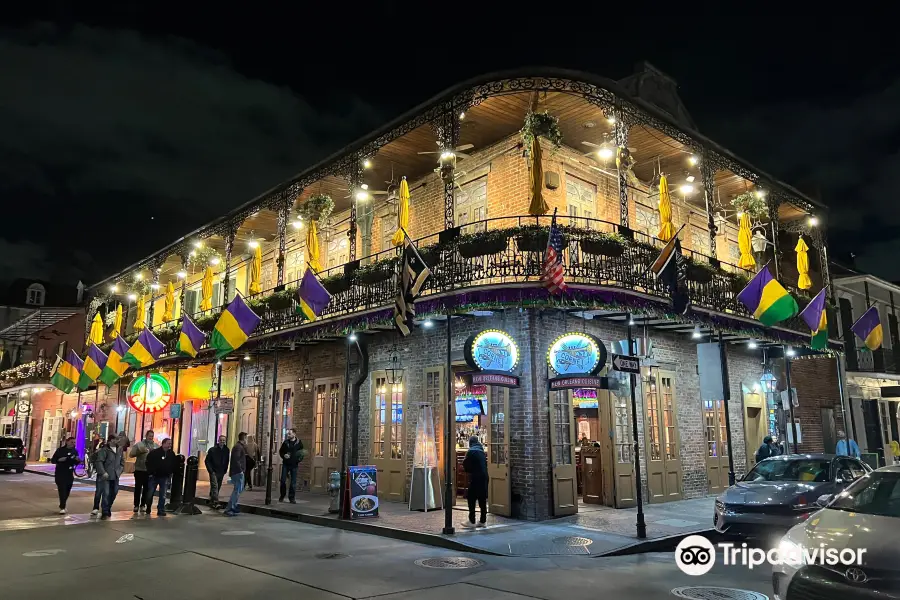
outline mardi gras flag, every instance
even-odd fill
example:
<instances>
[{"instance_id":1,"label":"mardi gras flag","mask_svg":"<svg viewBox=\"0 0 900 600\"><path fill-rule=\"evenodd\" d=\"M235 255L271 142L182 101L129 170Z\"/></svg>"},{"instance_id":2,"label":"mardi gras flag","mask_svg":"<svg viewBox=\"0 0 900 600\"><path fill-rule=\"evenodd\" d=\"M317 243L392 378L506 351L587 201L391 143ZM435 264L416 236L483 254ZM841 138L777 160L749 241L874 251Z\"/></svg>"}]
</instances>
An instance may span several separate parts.
<instances>
[{"instance_id":1,"label":"mardi gras flag","mask_svg":"<svg viewBox=\"0 0 900 600\"><path fill-rule=\"evenodd\" d=\"M738 299L744 304L757 320L766 326L771 326L794 316L798 313L799 308L796 301L778 281L773 278L767 266L764 266L742 291L738 295Z\"/></svg>"},{"instance_id":2,"label":"mardi gras flag","mask_svg":"<svg viewBox=\"0 0 900 600\"><path fill-rule=\"evenodd\" d=\"M331 299L331 295L319 281L311 269L306 269L297 292L297 294L300 311L311 321L316 319L328 305Z\"/></svg>"},{"instance_id":3,"label":"mardi gras flag","mask_svg":"<svg viewBox=\"0 0 900 600\"><path fill-rule=\"evenodd\" d=\"M826 305L826 292L827 288L823 288L810 302L799 315L811 330L811 348L818 350L827 348L828 335L827 328Z\"/></svg>"},{"instance_id":4,"label":"mardi gras flag","mask_svg":"<svg viewBox=\"0 0 900 600\"><path fill-rule=\"evenodd\" d=\"M883 340L883 331L878 311L876 307L872 306L852 325L851 329L864 343L867 348L873 351L881 347Z\"/></svg>"},{"instance_id":5,"label":"mardi gras flag","mask_svg":"<svg viewBox=\"0 0 900 600\"><path fill-rule=\"evenodd\" d=\"M210 341L210 346L216 350L216 355L219 359L241 346L260 323L261 318L250 309L238 294L222 313L213 330Z\"/></svg>"},{"instance_id":6,"label":"mardi gras flag","mask_svg":"<svg viewBox=\"0 0 900 600\"><path fill-rule=\"evenodd\" d=\"M128 350L122 360L135 369L149 366L156 362L164 350L164 346L149 329L144 329L139 335L136 341Z\"/></svg>"},{"instance_id":7,"label":"mardi gras flag","mask_svg":"<svg viewBox=\"0 0 900 600\"><path fill-rule=\"evenodd\" d=\"M110 387L125 373L129 365L123 360L129 349L128 345L121 336L117 336L114 341L105 365L98 378L101 382Z\"/></svg>"},{"instance_id":8,"label":"mardi gras flag","mask_svg":"<svg viewBox=\"0 0 900 600\"><path fill-rule=\"evenodd\" d=\"M87 390L99 377L107 363L108 357L99 348L96 344L91 343L86 356L77 384L78 389L82 391Z\"/></svg>"},{"instance_id":9,"label":"mardi gras flag","mask_svg":"<svg viewBox=\"0 0 900 600\"><path fill-rule=\"evenodd\" d=\"M69 393L75 388L84 363L74 350L70 350L66 357L60 360L54 373L51 378L51 384L65 393Z\"/></svg>"},{"instance_id":10,"label":"mardi gras flag","mask_svg":"<svg viewBox=\"0 0 900 600\"><path fill-rule=\"evenodd\" d=\"M206 335L199 329L186 314L183 320L181 332L176 347L176 351L179 355L186 356L193 358L196 357L199 351L206 339Z\"/></svg>"}]
</instances>

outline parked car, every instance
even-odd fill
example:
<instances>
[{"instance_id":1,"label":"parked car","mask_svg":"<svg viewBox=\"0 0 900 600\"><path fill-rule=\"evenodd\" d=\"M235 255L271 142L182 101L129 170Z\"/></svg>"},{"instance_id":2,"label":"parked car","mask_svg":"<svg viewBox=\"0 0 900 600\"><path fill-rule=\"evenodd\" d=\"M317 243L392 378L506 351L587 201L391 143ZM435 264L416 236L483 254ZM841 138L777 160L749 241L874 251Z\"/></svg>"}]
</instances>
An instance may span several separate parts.
<instances>
[{"instance_id":1,"label":"parked car","mask_svg":"<svg viewBox=\"0 0 900 600\"><path fill-rule=\"evenodd\" d=\"M825 494L836 494L856 480L872 470L869 466L852 457L821 454L798 454L772 457L759 462L742 480L729 488L716 499L713 524L717 531L740 536L756 537L774 533L779 535L808 518L810 514L820 508L816 503L817 498Z\"/></svg>"},{"instance_id":2,"label":"parked car","mask_svg":"<svg viewBox=\"0 0 900 600\"><path fill-rule=\"evenodd\" d=\"M860 600L873 599L900 599L900 552L897 541L900 536L900 466L895 465L882 468L866 474L843 492L836 496L824 495L817 501L826 507L813 514L809 520L792 528L781 540L778 548L782 554L790 553L801 557L804 549L826 548L865 550L860 564L847 565L807 564L779 564L773 568L774 600L799 600L833 598Z\"/></svg>"},{"instance_id":3,"label":"parked car","mask_svg":"<svg viewBox=\"0 0 900 600\"><path fill-rule=\"evenodd\" d=\"M21 438L9 436L0 436L0 470L9 471L14 469L18 473L23 473L26 465L26 456L23 442Z\"/></svg>"}]
</instances>

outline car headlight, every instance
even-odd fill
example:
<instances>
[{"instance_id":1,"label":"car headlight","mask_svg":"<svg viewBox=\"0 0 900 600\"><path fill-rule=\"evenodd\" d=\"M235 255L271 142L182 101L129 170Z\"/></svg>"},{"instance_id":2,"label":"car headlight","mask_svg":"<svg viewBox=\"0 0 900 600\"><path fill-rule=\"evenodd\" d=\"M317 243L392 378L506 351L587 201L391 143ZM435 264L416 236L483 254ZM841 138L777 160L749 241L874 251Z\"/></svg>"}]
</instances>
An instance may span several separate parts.
<instances>
[{"instance_id":1,"label":"car headlight","mask_svg":"<svg viewBox=\"0 0 900 600\"><path fill-rule=\"evenodd\" d=\"M795 567L799 567L806 564L805 552L802 545L792 541L785 536L781 540L778 547L779 558L782 563Z\"/></svg>"}]
</instances>

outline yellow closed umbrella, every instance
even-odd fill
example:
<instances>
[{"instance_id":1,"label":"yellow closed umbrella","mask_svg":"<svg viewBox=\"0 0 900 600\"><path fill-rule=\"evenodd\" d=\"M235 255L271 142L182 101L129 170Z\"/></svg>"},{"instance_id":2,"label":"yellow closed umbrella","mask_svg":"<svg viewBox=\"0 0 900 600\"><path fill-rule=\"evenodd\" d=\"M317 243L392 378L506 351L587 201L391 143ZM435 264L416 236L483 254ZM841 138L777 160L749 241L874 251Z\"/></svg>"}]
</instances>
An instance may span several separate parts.
<instances>
[{"instance_id":1,"label":"yellow closed umbrella","mask_svg":"<svg viewBox=\"0 0 900 600\"><path fill-rule=\"evenodd\" d=\"M123 313L123 308L120 302L116 309L112 329L110 333L110 340L114 340L121 334Z\"/></svg>"},{"instance_id":2,"label":"yellow closed umbrella","mask_svg":"<svg viewBox=\"0 0 900 600\"><path fill-rule=\"evenodd\" d=\"M663 175L660 175L659 188L659 199L658 204L661 226L658 236L660 240L667 242L673 238L676 231L672 219L672 209L671 200L668 188L667 178Z\"/></svg>"},{"instance_id":3,"label":"yellow closed umbrella","mask_svg":"<svg viewBox=\"0 0 900 600\"><path fill-rule=\"evenodd\" d=\"M134 331L140 331L146 328L146 324L144 320L145 310L145 300L142 294L138 299L136 305L136 314L135 321L133 327Z\"/></svg>"},{"instance_id":4,"label":"yellow closed umbrella","mask_svg":"<svg viewBox=\"0 0 900 600\"><path fill-rule=\"evenodd\" d=\"M750 223L750 216L746 213L741 213L740 220L738 238L738 243L740 254L739 262L738 266L744 269L751 269L755 267L756 263L752 254L752 235Z\"/></svg>"},{"instance_id":5,"label":"yellow closed umbrella","mask_svg":"<svg viewBox=\"0 0 900 600\"><path fill-rule=\"evenodd\" d=\"M91 342L98 346L102 344L104 340L103 331L103 321L98 311L93 318L89 335L89 342Z\"/></svg>"},{"instance_id":6,"label":"yellow closed umbrella","mask_svg":"<svg viewBox=\"0 0 900 600\"><path fill-rule=\"evenodd\" d=\"M212 306L213 282L213 271L211 266L207 266L201 284L201 301L199 307L201 311L211 310Z\"/></svg>"},{"instance_id":7,"label":"yellow closed umbrella","mask_svg":"<svg viewBox=\"0 0 900 600\"><path fill-rule=\"evenodd\" d=\"M798 283L798 287L803 290L810 289L812 286L812 282L809 276L809 268L808 247L801 235L795 248L797 255L797 269L799 274Z\"/></svg>"},{"instance_id":8,"label":"yellow closed umbrella","mask_svg":"<svg viewBox=\"0 0 900 600\"><path fill-rule=\"evenodd\" d=\"M249 294L256 294L261 292L261 281L262 261L261 246L257 243L255 247L254 254L250 266L250 275Z\"/></svg>"},{"instance_id":9,"label":"yellow closed umbrella","mask_svg":"<svg viewBox=\"0 0 900 600\"><path fill-rule=\"evenodd\" d=\"M307 234L306 241L309 267L313 269L314 273L317 273L322 270L320 262L320 254L318 236L316 224L315 220L311 220Z\"/></svg>"},{"instance_id":10,"label":"yellow closed umbrella","mask_svg":"<svg viewBox=\"0 0 900 600\"><path fill-rule=\"evenodd\" d=\"M405 237L404 231L408 230L409 224L409 206L410 196L408 184L405 176L401 179L399 194L399 226L392 239L393 246L400 246L403 244Z\"/></svg>"},{"instance_id":11,"label":"yellow closed umbrella","mask_svg":"<svg viewBox=\"0 0 900 600\"><path fill-rule=\"evenodd\" d=\"M171 281L167 285L164 301L163 323L173 320L174 306L174 287Z\"/></svg>"},{"instance_id":12,"label":"yellow closed umbrella","mask_svg":"<svg viewBox=\"0 0 900 600\"><path fill-rule=\"evenodd\" d=\"M532 145L530 151L530 174L531 178L530 182L531 200L528 211L529 214L537 216L545 214L549 211L549 206L543 198L542 192L543 182L542 153L538 137L536 134L532 141Z\"/></svg>"}]
</instances>

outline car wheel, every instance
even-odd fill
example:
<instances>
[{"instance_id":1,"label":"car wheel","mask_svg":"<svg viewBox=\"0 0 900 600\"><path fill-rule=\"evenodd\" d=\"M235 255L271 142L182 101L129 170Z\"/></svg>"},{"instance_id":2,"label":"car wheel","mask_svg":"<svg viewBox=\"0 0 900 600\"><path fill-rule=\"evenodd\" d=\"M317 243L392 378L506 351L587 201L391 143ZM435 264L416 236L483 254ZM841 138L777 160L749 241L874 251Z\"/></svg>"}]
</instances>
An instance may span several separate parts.
<instances>
[{"instance_id":1,"label":"car wheel","mask_svg":"<svg viewBox=\"0 0 900 600\"><path fill-rule=\"evenodd\" d=\"M20 474L24 472L24 468L17 468L15 472Z\"/></svg>"}]
</instances>

